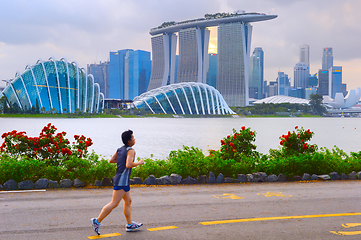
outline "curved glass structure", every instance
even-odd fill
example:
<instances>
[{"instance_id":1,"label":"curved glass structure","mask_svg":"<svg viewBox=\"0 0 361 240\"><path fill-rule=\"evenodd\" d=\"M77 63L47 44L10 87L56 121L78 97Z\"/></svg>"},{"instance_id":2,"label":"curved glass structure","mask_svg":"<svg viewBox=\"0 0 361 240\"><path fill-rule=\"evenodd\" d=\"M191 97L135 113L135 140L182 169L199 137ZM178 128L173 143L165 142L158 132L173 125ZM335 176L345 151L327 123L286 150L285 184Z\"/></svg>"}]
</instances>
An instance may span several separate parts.
<instances>
[{"instance_id":1,"label":"curved glass structure","mask_svg":"<svg viewBox=\"0 0 361 240\"><path fill-rule=\"evenodd\" d=\"M228 106L220 93L213 87L206 84L195 82L185 82L183 83L173 84L157 88L150 91L146 92L135 98L134 97L133 103L136 108L149 110L154 114L164 113L165 114L201 114L205 115L218 114L235 114Z\"/></svg>"},{"instance_id":2,"label":"curved glass structure","mask_svg":"<svg viewBox=\"0 0 361 240\"><path fill-rule=\"evenodd\" d=\"M23 110L29 109L38 104L39 108L51 111L55 110L59 113L73 113L77 110L78 111L93 113L102 112L104 105L104 94L100 92L100 86L94 82L94 77L90 74L88 75L85 68L79 68L77 62L69 63L64 57L58 61L51 57L49 60L44 62L40 59L33 65L27 65L23 73L17 72L14 79L7 81L7 85L2 94L6 96L9 105L18 107Z\"/></svg>"}]
</instances>

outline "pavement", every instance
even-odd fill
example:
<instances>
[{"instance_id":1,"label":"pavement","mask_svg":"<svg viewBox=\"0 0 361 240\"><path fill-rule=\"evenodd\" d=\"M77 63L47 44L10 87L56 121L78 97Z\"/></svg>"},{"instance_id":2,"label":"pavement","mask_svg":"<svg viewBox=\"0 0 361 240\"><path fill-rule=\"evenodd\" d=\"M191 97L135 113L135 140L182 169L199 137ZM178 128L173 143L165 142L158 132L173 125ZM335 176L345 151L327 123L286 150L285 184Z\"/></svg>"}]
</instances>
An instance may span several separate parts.
<instances>
[{"instance_id":1,"label":"pavement","mask_svg":"<svg viewBox=\"0 0 361 240\"><path fill-rule=\"evenodd\" d=\"M132 201L132 220L145 224L142 228L133 232L125 232L125 218L122 211L122 203L103 221L100 231L103 235L97 236L92 229L90 218L97 217L102 207L111 200L112 188L90 189L56 189L58 190L0 192L0 239L12 240L25 239L118 239L278 239L361 239L361 181L313 181L305 182L249 183L161 186L139 186L131 188Z\"/></svg>"}]
</instances>

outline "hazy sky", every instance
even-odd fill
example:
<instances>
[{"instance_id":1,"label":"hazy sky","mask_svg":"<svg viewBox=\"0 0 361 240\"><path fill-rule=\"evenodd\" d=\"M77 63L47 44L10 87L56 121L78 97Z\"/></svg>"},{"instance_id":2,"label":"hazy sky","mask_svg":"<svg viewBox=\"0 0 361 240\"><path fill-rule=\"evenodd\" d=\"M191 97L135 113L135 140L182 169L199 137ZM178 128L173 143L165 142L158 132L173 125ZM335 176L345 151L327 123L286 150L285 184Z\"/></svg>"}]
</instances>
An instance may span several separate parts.
<instances>
[{"instance_id":1,"label":"hazy sky","mask_svg":"<svg viewBox=\"0 0 361 240\"><path fill-rule=\"evenodd\" d=\"M127 48L151 51L149 30L167 21L180 21L203 17L205 13L230 12L241 10L279 15L277 19L253 23L252 50L256 47L262 47L265 55L265 80L274 81L277 77L278 70L283 71L291 77L293 83L293 67L299 60L299 49L301 45L306 44L310 45L310 57L311 73L315 73L321 68L322 56L322 48L327 47L333 47L334 65L343 67L343 82L347 84L348 90L361 86L361 49L360 45L361 33L361 0L251 0L105 0L0 0L0 80L14 78L16 71L23 72L27 64L35 64L38 59L46 60L52 56L58 59L64 57L70 62L76 60L80 66L85 68L86 64L109 60L109 52ZM0 86L5 86L1 80Z\"/></svg>"}]
</instances>

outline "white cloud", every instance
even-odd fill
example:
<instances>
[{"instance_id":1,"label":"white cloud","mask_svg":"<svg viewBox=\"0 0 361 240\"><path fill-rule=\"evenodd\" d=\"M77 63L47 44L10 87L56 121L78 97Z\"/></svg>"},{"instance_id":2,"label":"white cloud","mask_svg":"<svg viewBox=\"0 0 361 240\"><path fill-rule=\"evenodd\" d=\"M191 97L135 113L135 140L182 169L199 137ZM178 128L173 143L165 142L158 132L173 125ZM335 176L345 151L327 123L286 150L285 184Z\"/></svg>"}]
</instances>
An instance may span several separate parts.
<instances>
[{"instance_id":1,"label":"white cloud","mask_svg":"<svg viewBox=\"0 0 361 240\"><path fill-rule=\"evenodd\" d=\"M293 67L298 60L299 48L302 44L310 44L311 72L316 72L320 66L322 55L322 47L333 47L335 63L343 65L343 81L349 84L348 88L360 85L361 65L361 50L358 46L361 32L361 16L358 12L361 7L361 1L355 0L319 0L315 1L307 0L256 0L252 1L242 0L176 0L172 1L162 0L139 0L135 1L125 0L73 0L37 0L29 1L13 0L11 1L2 1L0 12L0 79L7 79L12 78L17 70L23 70L27 63L34 64L38 58L46 59L53 55L56 59L65 57L70 61L76 60L82 68L88 63L103 61L109 59L109 52L127 48L140 49L151 51L149 30L166 21L179 21L203 17L205 13L226 12L232 12L236 10L244 10L248 12L263 12L267 14L277 14L278 18L269 21L253 23L252 49L256 47L262 47L265 52L265 79L270 80L276 80L278 70L285 71L293 79Z\"/></svg>"}]
</instances>

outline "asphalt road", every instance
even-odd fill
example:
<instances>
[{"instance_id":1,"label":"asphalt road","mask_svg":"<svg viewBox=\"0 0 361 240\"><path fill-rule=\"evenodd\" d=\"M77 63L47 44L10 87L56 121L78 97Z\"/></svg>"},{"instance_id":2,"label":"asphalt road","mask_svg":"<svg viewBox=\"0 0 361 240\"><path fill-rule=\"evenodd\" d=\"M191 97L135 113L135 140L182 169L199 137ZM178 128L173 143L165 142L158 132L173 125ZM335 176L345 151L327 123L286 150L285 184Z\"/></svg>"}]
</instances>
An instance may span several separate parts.
<instances>
[{"instance_id":1,"label":"asphalt road","mask_svg":"<svg viewBox=\"0 0 361 240\"><path fill-rule=\"evenodd\" d=\"M361 239L361 181L330 181L326 182L306 182L262 183L176 186L131 187L133 201L132 206L132 216L134 221L145 223L143 227L135 232L125 232L125 220L122 210L122 204L117 208L104 220L100 229L100 233L111 235L100 235L104 239L278 239ZM89 219L98 215L102 207L111 200L112 188L105 189L91 189L49 190L41 192L0 192L0 239L10 240L15 239L90 239L95 236Z\"/></svg>"}]
</instances>

